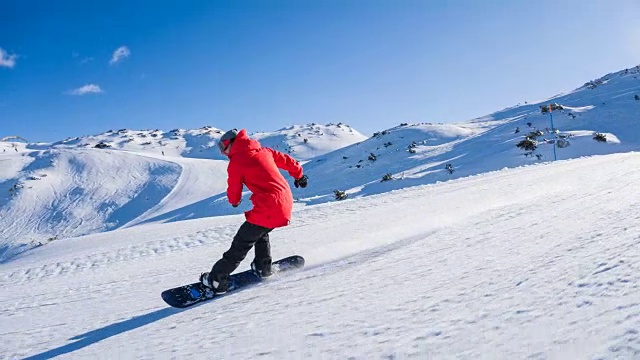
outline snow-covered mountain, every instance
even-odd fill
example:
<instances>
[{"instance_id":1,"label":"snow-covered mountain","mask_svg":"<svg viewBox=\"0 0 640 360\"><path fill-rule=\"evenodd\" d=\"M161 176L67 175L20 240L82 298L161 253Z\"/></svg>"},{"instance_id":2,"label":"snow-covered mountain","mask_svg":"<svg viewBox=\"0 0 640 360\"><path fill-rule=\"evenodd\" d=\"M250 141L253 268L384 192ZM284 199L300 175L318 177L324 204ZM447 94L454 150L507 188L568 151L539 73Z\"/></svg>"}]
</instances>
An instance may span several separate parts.
<instances>
[{"instance_id":1,"label":"snow-covered mountain","mask_svg":"<svg viewBox=\"0 0 640 360\"><path fill-rule=\"evenodd\" d=\"M226 160L214 145L225 131L210 126L206 126L198 129L188 130L177 128L167 132L158 129L137 131L128 129L110 130L105 133L96 135L70 138L51 144L39 144L42 149L67 149L98 148L124 150L137 153L181 157ZM333 124L321 125L317 124L297 125L270 132L258 132L250 133L251 137L260 141L264 146L268 146L291 155L300 161L306 160L366 139L366 137L346 124Z\"/></svg>"},{"instance_id":2,"label":"snow-covered mountain","mask_svg":"<svg viewBox=\"0 0 640 360\"><path fill-rule=\"evenodd\" d=\"M368 138L345 124L297 125L271 132L259 132L251 134L265 145L290 154L302 162L311 182L307 189L293 189L299 206L335 201L338 190L351 199L413 186L434 183L511 167L584 156L640 150L640 67L633 67L589 82L573 91L540 102L520 104L471 121L455 124L404 124L378 132ZM2 143L0 155L0 260L6 260L23 250L54 240L142 224L237 214L249 209L250 201L244 201L238 209L230 208L225 199L226 161L214 147L223 130L208 126L193 130L176 129L166 132L159 130L112 130L102 134L68 139L51 144ZM550 107L556 132L551 132ZM518 148L519 143L531 146L529 150ZM602 141L594 141L595 132Z\"/></svg>"},{"instance_id":3,"label":"snow-covered mountain","mask_svg":"<svg viewBox=\"0 0 640 360\"><path fill-rule=\"evenodd\" d=\"M363 135L348 125L342 123L322 125L313 123L306 125L296 125L273 132L258 132L250 134L251 137L259 140L262 145L269 147L288 154L300 161L305 162L310 159L359 142L366 140L367 137Z\"/></svg>"},{"instance_id":4,"label":"snow-covered mountain","mask_svg":"<svg viewBox=\"0 0 640 360\"><path fill-rule=\"evenodd\" d=\"M226 160L214 145L224 131L209 126L193 130L174 129L168 132L157 130L138 131L122 129L91 136L72 138L51 144L24 144L20 142L0 142L0 261L7 260L19 252L58 239L104 231L147 222L161 222L237 213L247 210L248 200L239 209L233 209L226 205ZM265 144L291 155L300 161L306 161L309 157L323 154L367 138L346 124L310 125L294 126L276 131L250 134Z\"/></svg>"},{"instance_id":5,"label":"snow-covered mountain","mask_svg":"<svg viewBox=\"0 0 640 360\"><path fill-rule=\"evenodd\" d=\"M369 195L420 184L428 184L511 167L598 154L607 154L640 150L640 65L592 81L569 93L531 104L521 104L460 124L403 124L377 133L367 140L315 158L305 166L305 172L315 181L309 190L295 192L302 202L314 203L334 200L333 190L343 191L350 197ZM525 150L517 147L528 135L536 150ZM593 140L596 133L601 134L602 141ZM554 103L551 113L542 111ZM551 128L551 115L553 119L554 134Z\"/></svg>"}]
</instances>

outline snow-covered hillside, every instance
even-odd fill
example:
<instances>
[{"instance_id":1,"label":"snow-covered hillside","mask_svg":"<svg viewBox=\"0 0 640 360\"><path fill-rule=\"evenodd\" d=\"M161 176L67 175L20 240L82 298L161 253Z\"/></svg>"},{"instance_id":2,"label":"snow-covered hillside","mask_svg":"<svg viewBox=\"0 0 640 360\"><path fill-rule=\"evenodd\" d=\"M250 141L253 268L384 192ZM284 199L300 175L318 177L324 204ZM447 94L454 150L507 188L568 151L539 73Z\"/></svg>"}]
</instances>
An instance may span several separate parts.
<instances>
[{"instance_id":1,"label":"snow-covered hillside","mask_svg":"<svg viewBox=\"0 0 640 360\"><path fill-rule=\"evenodd\" d=\"M611 74L590 82L570 93L532 104L519 105L471 121L458 124L405 124L376 133L372 138L313 159L304 168L315 186L295 193L300 200L310 204L334 200L333 190L341 190L351 197L364 196L420 184L426 184L517 166L554 160L554 142L557 160L600 154L607 154L640 150L640 66ZM556 103L564 109L552 111L555 134L551 131L550 114L542 112L541 107ZM531 151L516 147L528 135L535 141L536 149ZM607 142L594 141L594 133L602 133ZM451 171L446 168L449 163Z\"/></svg>"},{"instance_id":2,"label":"snow-covered hillside","mask_svg":"<svg viewBox=\"0 0 640 360\"><path fill-rule=\"evenodd\" d=\"M266 282L183 311L168 307L159 296L164 289L196 280L225 250L242 219L242 215L182 221L169 224L149 224L52 243L26 253L0 267L0 357L8 359L115 359L164 359L168 358L225 359L431 358L480 359L635 359L640 353L640 250L640 193L633 190L640 179L640 154L628 153L561 161L501 171L350 200L296 209L292 225L272 232L272 253L278 258L292 254L304 255L308 263L302 271L275 277ZM250 255L240 267L248 269Z\"/></svg>"},{"instance_id":3,"label":"snow-covered hillside","mask_svg":"<svg viewBox=\"0 0 640 360\"><path fill-rule=\"evenodd\" d=\"M138 153L195 158L226 160L214 145L225 131L209 126L194 130L176 129L166 132L158 129L137 131L128 129L110 130L105 133L91 136L71 138L52 144L42 144L41 148L68 149L91 148L99 147L122 150ZM270 132L250 132L251 137L257 139L265 145L289 154L293 156L301 162L309 159L366 139L366 137L347 125L339 123L323 125L315 124L297 125Z\"/></svg>"},{"instance_id":4,"label":"snow-covered hillside","mask_svg":"<svg viewBox=\"0 0 640 360\"><path fill-rule=\"evenodd\" d=\"M250 136L260 141L262 145L290 154L300 161L304 161L365 140L367 137L345 124L339 123L325 125L313 124L303 125L305 126L296 125L273 132L259 132L251 134Z\"/></svg>"},{"instance_id":5,"label":"snow-covered hillside","mask_svg":"<svg viewBox=\"0 0 640 360\"><path fill-rule=\"evenodd\" d=\"M230 208L226 201L226 161L215 145L223 131L209 126L194 130L175 129L166 133L159 130L134 131L123 129L102 134L69 139L51 144L25 144L18 142L0 142L0 261L6 261L19 252L56 240L150 222L162 222L238 213L248 210L249 201L245 201L242 207L237 209ZM269 133L251 134L267 145L290 154L300 161L366 139L363 135L343 124L294 126Z\"/></svg>"}]
</instances>

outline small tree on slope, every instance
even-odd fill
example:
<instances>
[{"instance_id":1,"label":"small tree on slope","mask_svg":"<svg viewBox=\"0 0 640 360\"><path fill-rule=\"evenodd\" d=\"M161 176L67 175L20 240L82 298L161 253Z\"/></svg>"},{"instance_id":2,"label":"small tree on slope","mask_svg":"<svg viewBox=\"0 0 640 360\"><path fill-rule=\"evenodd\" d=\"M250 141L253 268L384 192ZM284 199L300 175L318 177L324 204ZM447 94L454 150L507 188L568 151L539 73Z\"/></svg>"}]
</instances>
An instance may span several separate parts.
<instances>
[{"instance_id":1,"label":"small tree on slope","mask_svg":"<svg viewBox=\"0 0 640 360\"><path fill-rule=\"evenodd\" d=\"M349 196L344 191L338 190L334 190L335 199L338 200L343 200L347 198Z\"/></svg>"}]
</instances>

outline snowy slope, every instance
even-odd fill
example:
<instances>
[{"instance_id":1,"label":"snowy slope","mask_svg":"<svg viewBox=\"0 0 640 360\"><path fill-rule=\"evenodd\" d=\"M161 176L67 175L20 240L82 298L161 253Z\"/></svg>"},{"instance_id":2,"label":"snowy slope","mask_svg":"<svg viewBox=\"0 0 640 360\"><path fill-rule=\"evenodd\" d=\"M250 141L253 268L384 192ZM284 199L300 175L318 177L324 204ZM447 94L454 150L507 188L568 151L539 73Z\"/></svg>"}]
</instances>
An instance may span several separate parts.
<instances>
[{"instance_id":1,"label":"snowy slope","mask_svg":"<svg viewBox=\"0 0 640 360\"><path fill-rule=\"evenodd\" d=\"M536 103L520 105L460 124L405 124L376 133L370 139L313 159L304 167L314 185L309 191L296 191L295 195L303 202L310 204L334 200L333 190L341 190L353 197L375 194L415 185L432 183L517 166L554 160L554 141L562 139L570 145L562 148L556 147L556 156L559 160L599 154L607 154L640 150L640 101L634 97L640 95L640 65L593 81L569 93ZM515 146L529 134L537 131L537 149L532 152L519 149ZM550 114L543 114L540 107L556 102L565 109L552 112L556 135L551 131ZM595 132L606 135L607 142L598 142L593 139ZM380 182L386 174L391 174L393 181ZM444 168L451 163L453 174Z\"/></svg>"},{"instance_id":2,"label":"snowy slope","mask_svg":"<svg viewBox=\"0 0 640 360\"><path fill-rule=\"evenodd\" d=\"M154 130L137 130L121 129L116 131L110 130L102 134L71 138L51 144L52 149L71 149L94 148L98 145L108 148L147 154L163 154L167 156L180 156L194 158L222 159L221 155L214 145L224 131L207 126L202 128L193 130L176 129L166 132L158 129Z\"/></svg>"},{"instance_id":3,"label":"snowy slope","mask_svg":"<svg viewBox=\"0 0 640 360\"><path fill-rule=\"evenodd\" d=\"M297 253L307 257L306 269L183 311L167 307L158 296L165 288L194 280L222 254L243 217L239 216L216 217L163 224L148 224L80 238L57 241L24 254L0 268L0 357L8 359L90 358L95 359L132 358L282 359L315 358L409 358L591 359L636 358L640 352L640 268L640 193L631 190L640 180L640 154L628 153L577 159L504 170L441 183L398 190L390 193L296 209L292 226L273 231L272 246L275 258ZM249 256L240 268L248 268Z\"/></svg>"},{"instance_id":4,"label":"snowy slope","mask_svg":"<svg viewBox=\"0 0 640 360\"><path fill-rule=\"evenodd\" d=\"M69 139L51 144L31 144L0 142L0 262L8 260L17 253L59 239L115 229L150 222L162 222L238 213L248 210L249 201L245 201L242 207L235 209L228 207L225 194L227 162L215 145L223 131L210 127L191 130L175 129L166 133L159 130L136 131L123 129L102 134ZM346 125L315 125L295 126L270 133L258 133L255 137L302 160L307 156L325 153L366 138Z\"/></svg>"},{"instance_id":5,"label":"snowy slope","mask_svg":"<svg viewBox=\"0 0 640 360\"><path fill-rule=\"evenodd\" d=\"M100 144L112 149L126 150L132 152L147 154L209 159L225 160L215 145L224 131L210 126L192 130L176 129L166 132L158 129L154 130L132 130L126 129L110 130L105 133L96 135L71 138L51 144L52 149L65 149L92 148ZM295 125L275 131L250 133L250 136L261 141L264 145L290 154L300 161L306 160L366 139L366 137L345 124L330 124L324 125L310 124L308 125ZM45 144L41 147L49 148L49 144Z\"/></svg>"},{"instance_id":6,"label":"snowy slope","mask_svg":"<svg viewBox=\"0 0 640 360\"><path fill-rule=\"evenodd\" d=\"M0 212L0 237L4 239L27 239L34 236L40 242L44 239L51 239L114 229L134 219L151 203L156 203L166 196L176 184L180 173L180 167L166 161L153 161L144 157L123 153L115 156L109 151L86 149L72 152L53 150L23 152L19 157L29 159L28 165L13 175L9 174L1 184L10 191L2 192ZM1 255L6 258L12 256L11 242L6 242Z\"/></svg>"},{"instance_id":7,"label":"snowy slope","mask_svg":"<svg viewBox=\"0 0 640 360\"><path fill-rule=\"evenodd\" d=\"M295 125L281 129L275 132L258 132L251 134L251 137L259 140L262 145L287 153L300 161L304 161L362 141L367 139L366 137L348 125L340 123L334 124L321 125L313 123L305 125Z\"/></svg>"}]
</instances>

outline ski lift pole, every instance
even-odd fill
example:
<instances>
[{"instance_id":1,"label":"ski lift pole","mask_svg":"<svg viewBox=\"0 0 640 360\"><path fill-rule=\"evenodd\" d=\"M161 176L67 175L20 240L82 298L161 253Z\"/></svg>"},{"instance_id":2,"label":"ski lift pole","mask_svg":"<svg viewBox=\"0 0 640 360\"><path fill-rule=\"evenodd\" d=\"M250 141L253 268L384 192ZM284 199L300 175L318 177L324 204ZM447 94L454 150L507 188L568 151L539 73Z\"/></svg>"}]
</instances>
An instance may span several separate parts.
<instances>
[{"instance_id":1,"label":"ski lift pole","mask_svg":"<svg viewBox=\"0 0 640 360\"><path fill-rule=\"evenodd\" d=\"M554 161L558 160L557 159L556 151L556 147L557 139L556 134L553 122L552 109L552 104L550 104L549 107L550 120L552 132L554 136L554 141L552 145L553 145Z\"/></svg>"}]
</instances>

